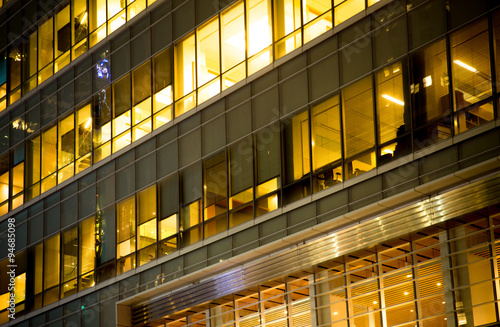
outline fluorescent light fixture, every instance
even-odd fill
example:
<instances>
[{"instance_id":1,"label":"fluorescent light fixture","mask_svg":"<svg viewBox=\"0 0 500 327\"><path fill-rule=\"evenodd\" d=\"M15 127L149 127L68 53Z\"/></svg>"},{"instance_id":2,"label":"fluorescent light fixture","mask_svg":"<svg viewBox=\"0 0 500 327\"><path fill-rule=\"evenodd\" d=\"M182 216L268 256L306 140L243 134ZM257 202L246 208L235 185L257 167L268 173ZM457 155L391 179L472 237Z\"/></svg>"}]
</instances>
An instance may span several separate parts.
<instances>
[{"instance_id":1,"label":"fluorescent light fixture","mask_svg":"<svg viewBox=\"0 0 500 327\"><path fill-rule=\"evenodd\" d=\"M464 63L459 60L454 60L453 62L458 65L465 69L466 69L474 73L478 73L478 69L477 71L475 68L468 65Z\"/></svg>"},{"instance_id":2,"label":"fluorescent light fixture","mask_svg":"<svg viewBox=\"0 0 500 327\"><path fill-rule=\"evenodd\" d=\"M89 118L86 123L84 127L84 128L88 130L91 126L92 120L92 118Z\"/></svg>"},{"instance_id":3,"label":"fluorescent light fixture","mask_svg":"<svg viewBox=\"0 0 500 327\"><path fill-rule=\"evenodd\" d=\"M384 98L399 105L404 106L404 102L393 97L389 95L385 94L382 94L384 95L380 95Z\"/></svg>"}]
</instances>

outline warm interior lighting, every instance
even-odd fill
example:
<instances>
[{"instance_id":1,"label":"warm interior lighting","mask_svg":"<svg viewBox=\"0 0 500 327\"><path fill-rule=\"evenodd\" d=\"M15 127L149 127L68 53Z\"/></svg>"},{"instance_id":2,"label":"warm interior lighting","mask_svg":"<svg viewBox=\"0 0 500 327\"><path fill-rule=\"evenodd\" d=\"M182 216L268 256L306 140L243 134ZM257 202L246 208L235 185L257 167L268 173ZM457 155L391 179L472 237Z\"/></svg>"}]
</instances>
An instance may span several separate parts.
<instances>
[{"instance_id":1,"label":"warm interior lighting","mask_svg":"<svg viewBox=\"0 0 500 327\"><path fill-rule=\"evenodd\" d=\"M80 22L80 25L86 24L85 23L87 17L87 13L86 11L82 18Z\"/></svg>"},{"instance_id":2,"label":"warm interior lighting","mask_svg":"<svg viewBox=\"0 0 500 327\"><path fill-rule=\"evenodd\" d=\"M432 76L430 75L428 76L427 76L423 78L424 88L432 86Z\"/></svg>"},{"instance_id":3,"label":"warm interior lighting","mask_svg":"<svg viewBox=\"0 0 500 327\"><path fill-rule=\"evenodd\" d=\"M479 73L477 72L479 71L474 68L464 63L459 60L454 60L453 62L458 65L465 69L466 69L474 73Z\"/></svg>"},{"instance_id":4,"label":"warm interior lighting","mask_svg":"<svg viewBox=\"0 0 500 327\"><path fill-rule=\"evenodd\" d=\"M92 118L89 118L85 124L84 128L87 130L89 130L91 126L92 120Z\"/></svg>"},{"instance_id":5,"label":"warm interior lighting","mask_svg":"<svg viewBox=\"0 0 500 327\"><path fill-rule=\"evenodd\" d=\"M383 150L382 149L382 154L389 154L393 155L394 151L388 148L387 148ZM411 275L407 275L407 277L411 277Z\"/></svg>"},{"instance_id":6,"label":"warm interior lighting","mask_svg":"<svg viewBox=\"0 0 500 327\"><path fill-rule=\"evenodd\" d=\"M387 100L388 100L402 106L404 106L404 102L395 98L391 96L386 94L382 94L381 96Z\"/></svg>"}]
</instances>

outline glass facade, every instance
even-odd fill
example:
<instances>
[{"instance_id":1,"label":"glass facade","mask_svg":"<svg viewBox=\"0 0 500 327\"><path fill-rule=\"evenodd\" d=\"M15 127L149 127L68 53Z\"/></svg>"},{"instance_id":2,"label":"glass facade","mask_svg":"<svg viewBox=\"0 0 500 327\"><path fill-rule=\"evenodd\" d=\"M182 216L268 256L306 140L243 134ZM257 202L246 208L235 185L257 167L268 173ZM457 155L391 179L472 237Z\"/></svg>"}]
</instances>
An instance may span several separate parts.
<instances>
[{"instance_id":1,"label":"glass facade","mask_svg":"<svg viewBox=\"0 0 500 327\"><path fill-rule=\"evenodd\" d=\"M169 275L176 279L227 259L221 249L232 248L236 257L267 243L251 235L291 235L495 157L498 149L495 121L498 117L499 96L496 83L498 70L499 10L492 3L481 12L462 16L464 8L455 4L449 8L437 0L418 1L256 0L217 1L214 8L202 1L158 1L148 10L153 1L71 0L53 6L21 37L23 42L9 42L0 53L0 135L0 255L0 300L9 299L7 250L1 249L7 240L6 223L15 217L20 241L16 249L16 309L19 316L31 315L19 325L106 326L114 324L115 303L164 282L157 277ZM473 240L455 241L463 229L487 230L487 249L494 249L495 214L483 219L408 239L392 241L279 280L259 281L261 285L167 317L160 325L256 326L260 325L375 326L446 325L452 311L457 322L478 325L496 322L496 274L470 279L476 259L495 271L496 251L481 259L459 252L474 248ZM454 303L444 305L444 286L451 277ZM8 305L0 306L0 325L9 321ZM26 13L31 6L7 7L7 12ZM437 279L442 285L433 293L425 284ZM456 259L446 269L438 265L455 255ZM437 269L419 275L430 261ZM12 19L0 26L13 31ZM478 295L487 284L495 288ZM280 222L263 226L270 218Z\"/></svg>"},{"instance_id":2,"label":"glass facade","mask_svg":"<svg viewBox=\"0 0 500 327\"><path fill-rule=\"evenodd\" d=\"M342 256L307 270L301 270L274 280L270 280L255 286L164 317L151 325L164 326L320 326L480 326L497 323L498 290L498 258L495 250L498 239L494 235L498 225L497 212L480 220L472 216L451 222L449 229L436 227L425 229L410 237L389 240L383 244Z\"/></svg>"}]
</instances>

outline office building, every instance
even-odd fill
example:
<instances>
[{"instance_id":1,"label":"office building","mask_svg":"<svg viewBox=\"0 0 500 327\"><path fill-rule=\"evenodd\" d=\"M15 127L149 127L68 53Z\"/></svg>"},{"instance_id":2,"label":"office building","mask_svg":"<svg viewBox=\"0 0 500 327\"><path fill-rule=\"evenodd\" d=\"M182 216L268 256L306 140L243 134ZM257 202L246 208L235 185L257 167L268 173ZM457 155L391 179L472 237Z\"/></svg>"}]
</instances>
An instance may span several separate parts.
<instances>
[{"instance_id":1,"label":"office building","mask_svg":"<svg viewBox=\"0 0 500 327\"><path fill-rule=\"evenodd\" d=\"M274 327L287 326L494 326L500 322L500 95L496 81L500 70L500 3L490 0L92 0L8 0L0 8L0 325L21 327L194 326Z\"/></svg>"}]
</instances>

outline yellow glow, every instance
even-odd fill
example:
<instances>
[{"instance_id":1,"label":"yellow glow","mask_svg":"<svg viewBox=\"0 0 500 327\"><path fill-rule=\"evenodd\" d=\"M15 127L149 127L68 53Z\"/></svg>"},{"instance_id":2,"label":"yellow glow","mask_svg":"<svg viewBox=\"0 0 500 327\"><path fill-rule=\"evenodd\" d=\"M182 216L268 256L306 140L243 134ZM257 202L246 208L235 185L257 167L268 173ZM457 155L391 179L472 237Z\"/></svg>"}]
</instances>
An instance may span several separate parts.
<instances>
[{"instance_id":1,"label":"yellow glow","mask_svg":"<svg viewBox=\"0 0 500 327\"><path fill-rule=\"evenodd\" d=\"M428 76L423 79L424 87L425 88L431 86L432 86L432 76L430 75Z\"/></svg>"},{"instance_id":2,"label":"yellow glow","mask_svg":"<svg viewBox=\"0 0 500 327\"><path fill-rule=\"evenodd\" d=\"M88 130L90 129L92 122L92 118L89 118L85 124L84 128Z\"/></svg>"},{"instance_id":3,"label":"yellow glow","mask_svg":"<svg viewBox=\"0 0 500 327\"><path fill-rule=\"evenodd\" d=\"M459 60L454 60L453 62L458 65L467 70L471 71L472 73L476 73L479 71L475 69L475 68L468 65L464 63Z\"/></svg>"},{"instance_id":4,"label":"yellow glow","mask_svg":"<svg viewBox=\"0 0 500 327\"><path fill-rule=\"evenodd\" d=\"M391 149L387 148L383 150L382 149L382 154L391 154L392 156L393 152ZM411 275L407 275L407 277L411 277Z\"/></svg>"},{"instance_id":5,"label":"yellow glow","mask_svg":"<svg viewBox=\"0 0 500 327\"><path fill-rule=\"evenodd\" d=\"M382 94L381 96L387 100L388 100L402 106L404 106L404 102L395 98L391 96L386 94Z\"/></svg>"},{"instance_id":6,"label":"yellow glow","mask_svg":"<svg viewBox=\"0 0 500 327\"><path fill-rule=\"evenodd\" d=\"M170 105L172 102L172 95L171 86L169 86L163 89L159 92L155 94L155 101L160 103L164 105Z\"/></svg>"},{"instance_id":7,"label":"yellow glow","mask_svg":"<svg viewBox=\"0 0 500 327\"><path fill-rule=\"evenodd\" d=\"M81 25L85 24L87 16L87 12L86 11L80 22Z\"/></svg>"}]
</instances>

